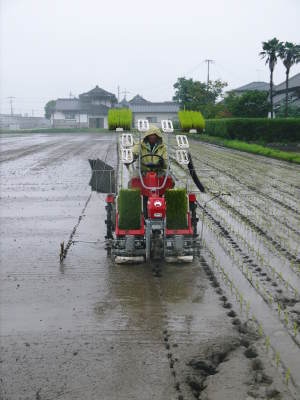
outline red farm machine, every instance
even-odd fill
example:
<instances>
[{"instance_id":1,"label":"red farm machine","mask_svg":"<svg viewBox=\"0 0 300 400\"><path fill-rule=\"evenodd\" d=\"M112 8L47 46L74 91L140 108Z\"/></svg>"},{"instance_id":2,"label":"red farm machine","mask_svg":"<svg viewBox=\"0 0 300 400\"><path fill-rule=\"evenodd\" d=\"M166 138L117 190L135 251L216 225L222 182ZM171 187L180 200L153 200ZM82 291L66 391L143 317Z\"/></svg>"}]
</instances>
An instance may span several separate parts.
<instances>
[{"instance_id":1,"label":"red farm machine","mask_svg":"<svg viewBox=\"0 0 300 400\"><path fill-rule=\"evenodd\" d=\"M142 154L140 149L137 157L134 156L133 147L138 145L141 150L142 135L149 130L149 124L147 120L138 120L138 135L135 141L131 133L121 133L118 145L119 151L119 166L116 171L101 160L89 160L94 173L100 173L102 177L107 176L100 183L100 192L107 192L106 201L106 248L115 263L148 262L160 260L173 261L192 261L194 256L198 254L200 245L197 230L198 219L196 213L197 204L195 191L190 191L187 184L183 187L183 183L179 181L180 188L175 188L176 175L170 166L171 159L177 168L188 172L200 191L205 191L195 173L190 154L188 141L186 135L176 135L176 143L171 149L170 142L170 136L175 137L172 122L168 120L162 121L162 130L166 139L166 166L163 173L157 169L160 163L154 161L155 157L159 160L163 157L151 153L147 154ZM130 170L133 166L137 166L134 174ZM125 187L124 182L126 178L129 183ZM146 162L150 157L152 162Z\"/></svg>"}]
</instances>

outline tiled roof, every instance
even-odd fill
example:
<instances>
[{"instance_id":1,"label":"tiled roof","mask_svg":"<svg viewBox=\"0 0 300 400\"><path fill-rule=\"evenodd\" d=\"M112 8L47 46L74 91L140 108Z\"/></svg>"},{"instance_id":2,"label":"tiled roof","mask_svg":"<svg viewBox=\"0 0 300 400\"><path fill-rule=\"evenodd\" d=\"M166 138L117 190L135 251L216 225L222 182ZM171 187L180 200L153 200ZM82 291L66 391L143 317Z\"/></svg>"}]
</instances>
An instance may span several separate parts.
<instances>
[{"instance_id":1,"label":"tiled roof","mask_svg":"<svg viewBox=\"0 0 300 400\"><path fill-rule=\"evenodd\" d=\"M79 99L58 99L56 100L55 109L57 111L75 111L80 110L80 104Z\"/></svg>"},{"instance_id":2,"label":"tiled roof","mask_svg":"<svg viewBox=\"0 0 300 400\"><path fill-rule=\"evenodd\" d=\"M80 94L79 97L85 97L94 96L106 98L115 98L115 96L114 94L104 90L97 85L95 85L97 86L93 89L87 92Z\"/></svg>"},{"instance_id":3,"label":"tiled roof","mask_svg":"<svg viewBox=\"0 0 300 400\"><path fill-rule=\"evenodd\" d=\"M138 94L136 96L132 98L129 102L131 104L146 104L151 103Z\"/></svg>"},{"instance_id":4,"label":"tiled roof","mask_svg":"<svg viewBox=\"0 0 300 400\"><path fill-rule=\"evenodd\" d=\"M300 88L300 73L297 74L289 78L289 89L298 88ZM286 85L285 81L274 87L275 91L278 91L285 90L285 85Z\"/></svg>"},{"instance_id":5,"label":"tiled roof","mask_svg":"<svg viewBox=\"0 0 300 400\"><path fill-rule=\"evenodd\" d=\"M99 114L106 115L108 112L109 108L102 104L98 105L81 102L80 101L79 99L57 99L56 102L55 110L58 111L77 111L86 112L90 114L95 114L93 115Z\"/></svg>"},{"instance_id":6,"label":"tiled roof","mask_svg":"<svg viewBox=\"0 0 300 400\"><path fill-rule=\"evenodd\" d=\"M269 89L269 83L265 82L252 82L250 83L232 90L232 92L237 92L252 91L256 90L261 91L268 91Z\"/></svg>"},{"instance_id":7,"label":"tiled roof","mask_svg":"<svg viewBox=\"0 0 300 400\"><path fill-rule=\"evenodd\" d=\"M176 103L172 102L152 103L148 102L150 103L144 104L130 104L129 107L132 111L134 113L159 113L157 112L164 113L177 113L179 110L179 105Z\"/></svg>"}]
</instances>

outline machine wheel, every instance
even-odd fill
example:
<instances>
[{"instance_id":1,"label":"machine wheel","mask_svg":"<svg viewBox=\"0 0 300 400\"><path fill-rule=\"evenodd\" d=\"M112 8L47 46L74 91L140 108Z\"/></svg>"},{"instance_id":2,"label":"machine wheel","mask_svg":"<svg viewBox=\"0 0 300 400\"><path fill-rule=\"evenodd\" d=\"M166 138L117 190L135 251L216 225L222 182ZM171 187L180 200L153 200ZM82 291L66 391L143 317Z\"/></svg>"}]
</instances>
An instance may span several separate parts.
<instances>
[{"instance_id":1,"label":"machine wheel","mask_svg":"<svg viewBox=\"0 0 300 400\"><path fill-rule=\"evenodd\" d=\"M146 225L146 230L145 234L146 238L146 246L145 251L146 257L145 255L146 261L146 262L150 262L151 250L151 228L149 224L147 222Z\"/></svg>"},{"instance_id":2,"label":"machine wheel","mask_svg":"<svg viewBox=\"0 0 300 400\"><path fill-rule=\"evenodd\" d=\"M107 232L105 238L106 239L112 239L113 237L112 233L113 231L113 221L112 219L113 215L113 211L112 206L109 202L105 207L107 212L107 217L105 221L107 228Z\"/></svg>"}]
</instances>

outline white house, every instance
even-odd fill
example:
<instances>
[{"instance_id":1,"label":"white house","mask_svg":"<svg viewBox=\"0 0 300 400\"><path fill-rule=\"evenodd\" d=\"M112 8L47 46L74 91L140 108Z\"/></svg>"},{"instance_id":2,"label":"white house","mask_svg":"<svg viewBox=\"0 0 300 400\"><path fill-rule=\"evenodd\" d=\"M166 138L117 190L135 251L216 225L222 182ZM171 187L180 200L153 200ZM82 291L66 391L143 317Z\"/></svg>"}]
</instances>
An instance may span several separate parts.
<instances>
[{"instance_id":1,"label":"white house","mask_svg":"<svg viewBox=\"0 0 300 400\"><path fill-rule=\"evenodd\" d=\"M133 114L133 127L137 127L137 119L147 119L152 124L160 126L161 120L168 119L174 121L178 121L179 104L172 102L151 102L138 95L129 101L125 99L118 103L115 95L104 90L97 86L88 92L79 95L79 98L57 99L51 114L51 123L52 127L61 128L65 127L88 128L108 128L108 112L110 108L116 107L120 108L125 107L131 109Z\"/></svg>"},{"instance_id":2,"label":"white house","mask_svg":"<svg viewBox=\"0 0 300 400\"><path fill-rule=\"evenodd\" d=\"M161 126L161 120L165 120L168 119L174 121L178 121L178 116L179 106L177 103L168 101L164 102L151 102L145 99L141 95L136 95L134 98L127 102L125 98L119 103L119 107L127 107L132 110L133 118L133 127L137 127L137 119L148 119L149 123L154 125Z\"/></svg>"},{"instance_id":3,"label":"white house","mask_svg":"<svg viewBox=\"0 0 300 400\"><path fill-rule=\"evenodd\" d=\"M51 121L52 127L60 128L64 127L91 128L108 128L107 116L109 108L113 107L117 102L116 96L115 95L104 90L96 86L95 88L88 92L79 95L79 98L69 99L57 99L55 106L51 115Z\"/></svg>"}]
</instances>

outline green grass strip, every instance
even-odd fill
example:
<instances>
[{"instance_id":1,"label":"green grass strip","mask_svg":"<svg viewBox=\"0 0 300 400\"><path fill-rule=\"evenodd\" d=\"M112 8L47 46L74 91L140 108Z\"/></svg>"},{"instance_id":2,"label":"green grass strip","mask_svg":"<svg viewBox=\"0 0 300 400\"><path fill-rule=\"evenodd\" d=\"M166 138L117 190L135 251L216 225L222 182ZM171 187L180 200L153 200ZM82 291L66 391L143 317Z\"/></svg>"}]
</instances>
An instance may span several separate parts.
<instances>
[{"instance_id":1,"label":"green grass strip","mask_svg":"<svg viewBox=\"0 0 300 400\"><path fill-rule=\"evenodd\" d=\"M245 152L277 159L299 164L300 164L300 153L294 152L287 152L266 147L258 144L254 144L241 141L237 140L229 140L218 137L203 134L199 135L195 134L189 134L188 136L200 141L211 143Z\"/></svg>"}]
</instances>

